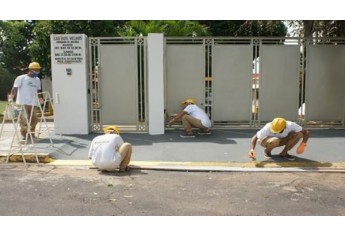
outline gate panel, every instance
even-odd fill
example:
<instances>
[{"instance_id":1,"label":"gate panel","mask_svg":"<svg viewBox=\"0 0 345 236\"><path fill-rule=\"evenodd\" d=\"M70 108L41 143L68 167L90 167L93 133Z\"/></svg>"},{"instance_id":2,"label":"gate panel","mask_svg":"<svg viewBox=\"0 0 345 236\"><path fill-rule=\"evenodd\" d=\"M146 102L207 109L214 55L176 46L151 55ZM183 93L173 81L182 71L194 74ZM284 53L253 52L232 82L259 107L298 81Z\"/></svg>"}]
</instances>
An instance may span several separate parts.
<instances>
[{"instance_id":1,"label":"gate panel","mask_svg":"<svg viewBox=\"0 0 345 236\"><path fill-rule=\"evenodd\" d=\"M259 94L259 114L261 122L271 121L275 117L283 117L289 120L298 120L299 86L299 72L300 50L299 46L267 45L261 45L260 58L260 71Z\"/></svg>"},{"instance_id":2,"label":"gate panel","mask_svg":"<svg viewBox=\"0 0 345 236\"><path fill-rule=\"evenodd\" d=\"M250 125L260 125L277 116L281 116L290 120L311 121L341 121L344 127L345 121L345 39L289 39L284 38L280 40L259 38L248 39L230 38L196 38L165 38L165 107L168 113L174 113L181 110L180 102L185 98L192 97L202 106L211 117L214 124L226 125L231 122L240 123L247 122L250 118ZM135 126L137 130L145 130L147 118L146 113L147 106L146 102L146 46L144 38L90 38L89 42L90 76L90 88L91 124L92 130L98 132L102 130L102 126L113 123L131 129ZM298 117L299 103L305 102L305 116ZM256 66L252 72L253 58L258 58ZM300 78L305 75L306 79L299 86ZM252 81L253 72L256 79ZM283 46L282 42L289 42Z\"/></svg>"},{"instance_id":3,"label":"gate panel","mask_svg":"<svg viewBox=\"0 0 345 236\"><path fill-rule=\"evenodd\" d=\"M213 61L214 69L214 78L212 86L213 88L213 116L214 122L233 121L249 121L250 117L251 99L251 88L252 66L252 50L250 45L214 45L214 57Z\"/></svg>"},{"instance_id":4,"label":"gate panel","mask_svg":"<svg viewBox=\"0 0 345 236\"><path fill-rule=\"evenodd\" d=\"M137 65L137 50L135 45L101 45L100 52L101 84L100 82L101 94L102 122L104 125L108 124L125 125L136 125L138 120L137 102L138 86L137 80L138 76Z\"/></svg>"},{"instance_id":5,"label":"gate panel","mask_svg":"<svg viewBox=\"0 0 345 236\"><path fill-rule=\"evenodd\" d=\"M306 119L310 121L343 121L344 118L345 70L344 64L345 60L345 46L341 45L309 45L307 53L308 53L308 68L306 88Z\"/></svg>"},{"instance_id":6,"label":"gate panel","mask_svg":"<svg viewBox=\"0 0 345 236\"><path fill-rule=\"evenodd\" d=\"M169 114L179 112L182 108L180 102L187 98L194 98L199 106L204 103L204 75L205 71L204 60L204 47L201 45L166 45L166 102L167 106L166 109Z\"/></svg>"}]
</instances>

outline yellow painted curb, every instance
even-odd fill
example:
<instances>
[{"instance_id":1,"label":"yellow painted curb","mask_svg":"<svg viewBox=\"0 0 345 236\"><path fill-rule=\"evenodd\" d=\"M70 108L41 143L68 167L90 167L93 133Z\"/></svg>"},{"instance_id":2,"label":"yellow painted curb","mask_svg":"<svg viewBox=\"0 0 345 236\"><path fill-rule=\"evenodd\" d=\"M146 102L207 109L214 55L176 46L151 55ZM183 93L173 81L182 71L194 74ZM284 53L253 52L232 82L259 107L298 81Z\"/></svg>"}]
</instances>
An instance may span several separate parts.
<instances>
[{"instance_id":1,"label":"yellow painted curb","mask_svg":"<svg viewBox=\"0 0 345 236\"><path fill-rule=\"evenodd\" d=\"M282 162L255 161L247 162L182 162L148 161L131 161L130 166L141 168L150 167L154 168L174 166L187 167L197 167L195 166L204 167L208 166L211 167L227 167L250 168L270 168L293 167L301 167L299 168L308 167L321 167L325 168L329 167L334 168L345 168L345 162L332 163L328 162L315 162L311 161L301 162L294 161ZM39 163L42 163L47 165L64 166L93 166L90 160L56 160L47 155L42 154L38 154ZM9 162L23 162L22 155L12 155L9 160ZM31 155L25 154L25 161L29 163L36 163L36 159L35 155ZM7 157L0 157L0 162L5 162Z\"/></svg>"},{"instance_id":2,"label":"yellow painted curb","mask_svg":"<svg viewBox=\"0 0 345 236\"><path fill-rule=\"evenodd\" d=\"M338 163L320 162L295 162L291 161L287 162L254 162L256 161L250 162L174 162L154 161L156 162L150 161L131 161L130 164L131 166L144 167L175 166L186 166L184 167L193 166L198 166L227 167L255 168L268 168L291 167L324 167L341 168L345 168L345 162ZM46 165L69 166L67 165L74 166L93 166L90 160L54 160Z\"/></svg>"},{"instance_id":3,"label":"yellow painted curb","mask_svg":"<svg viewBox=\"0 0 345 236\"><path fill-rule=\"evenodd\" d=\"M26 162L31 163L37 163L36 156L36 155L32 154L24 154L23 156L20 154L14 154L9 157L9 162L23 162L23 157L24 157ZM37 156L39 163L44 163L44 164L53 162L54 160L54 159L47 155L43 154L37 154ZM5 162L7 158L8 157L2 156L0 158L1 162Z\"/></svg>"}]
</instances>

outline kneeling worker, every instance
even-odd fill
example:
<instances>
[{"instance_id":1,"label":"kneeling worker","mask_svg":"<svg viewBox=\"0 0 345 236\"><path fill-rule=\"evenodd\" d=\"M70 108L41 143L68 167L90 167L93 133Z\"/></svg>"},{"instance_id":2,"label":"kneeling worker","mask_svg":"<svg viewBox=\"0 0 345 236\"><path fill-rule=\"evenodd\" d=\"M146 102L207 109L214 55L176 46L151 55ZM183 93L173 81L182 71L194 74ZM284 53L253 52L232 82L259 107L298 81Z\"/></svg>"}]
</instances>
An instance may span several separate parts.
<instances>
[{"instance_id":1,"label":"kneeling worker","mask_svg":"<svg viewBox=\"0 0 345 236\"><path fill-rule=\"evenodd\" d=\"M299 141L302 137L302 141L299 145L296 151L297 155L303 153L307 143L309 136L309 132L294 122L287 121L283 118L277 118L273 119L273 121L268 123L252 137L250 145L250 150L248 156L253 159L255 158L255 153L254 151L257 140L261 146L265 148L264 151L264 155L266 159L271 159L272 155L271 150L279 146L285 146L279 155L289 160L294 160L294 157L288 154L288 151L292 149Z\"/></svg>"},{"instance_id":2,"label":"kneeling worker","mask_svg":"<svg viewBox=\"0 0 345 236\"><path fill-rule=\"evenodd\" d=\"M101 170L110 171L114 170L119 169L119 171L126 171L130 168L128 166L131 158L132 150L132 144L124 142L120 134L119 130L117 126L109 126L104 129L104 134L96 137L92 140L88 156L92 160L92 164Z\"/></svg>"}]
</instances>

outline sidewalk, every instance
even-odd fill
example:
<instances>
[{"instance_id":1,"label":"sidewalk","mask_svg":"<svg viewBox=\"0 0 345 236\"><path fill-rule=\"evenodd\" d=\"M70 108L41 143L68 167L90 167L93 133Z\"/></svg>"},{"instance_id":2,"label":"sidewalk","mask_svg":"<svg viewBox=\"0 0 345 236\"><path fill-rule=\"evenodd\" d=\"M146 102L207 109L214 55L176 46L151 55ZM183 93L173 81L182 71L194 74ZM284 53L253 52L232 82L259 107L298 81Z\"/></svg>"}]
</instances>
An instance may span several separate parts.
<instances>
[{"instance_id":1,"label":"sidewalk","mask_svg":"<svg viewBox=\"0 0 345 236\"><path fill-rule=\"evenodd\" d=\"M250 140L258 129L213 129L211 135L207 136L196 135L195 139L184 139L179 136L182 132L181 130L167 130L164 135L151 135L144 133L122 133L121 135L126 142L130 142L133 146L133 151L131 165L138 168L149 168L195 170L229 170L245 168L245 170L256 170L264 168L338 168L345 168L345 155L342 148L345 144L345 129L309 129L310 133L310 138L305 152L301 155L297 156L295 151L296 147L289 153L296 156L296 161L288 161L278 156L281 149L276 149L272 152L274 161L266 161L263 155L263 148L258 144L256 148L256 161L251 161L247 156ZM38 142L34 145L25 145L25 154L32 155L33 149L42 156L48 156L53 158L51 165L92 165L88 159L88 151L91 140L99 134L79 135L58 135L52 134L51 138L53 145L52 145L48 136L42 133ZM0 156L6 156L9 151L5 151L10 145L12 136L7 135L0 137ZM49 126L53 126L53 123L49 122Z\"/></svg>"}]
</instances>

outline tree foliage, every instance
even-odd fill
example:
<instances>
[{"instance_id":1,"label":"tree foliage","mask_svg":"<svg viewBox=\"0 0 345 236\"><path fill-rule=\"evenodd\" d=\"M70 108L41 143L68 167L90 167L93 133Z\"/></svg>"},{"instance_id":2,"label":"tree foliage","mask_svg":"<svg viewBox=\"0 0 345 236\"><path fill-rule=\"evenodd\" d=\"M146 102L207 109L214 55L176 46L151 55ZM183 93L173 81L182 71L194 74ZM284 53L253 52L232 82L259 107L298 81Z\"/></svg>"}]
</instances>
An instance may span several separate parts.
<instances>
[{"instance_id":1,"label":"tree foliage","mask_svg":"<svg viewBox=\"0 0 345 236\"><path fill-rule=\"evenodd\" d=\"M146 36L150 33L164 33L165 36L182 36L187 37L194 36L192 37L201 36L205 36L209 35L207 27L201 24L196 21L174 20L167 20L157 21L153 20L145 21L138 21L132 20L134 21L128 21L124 26L119 32L119 36Z\"/></svg>"},{"instance_id":2,"label":"tree foliage","mask_svg":"<svg viewBox=\"0 0 345 236\"><path fill-rule=\"evenodd\" d=\"M33 33L32 35L33 22L23 21L0 21L0 64L5 68L12 74L20 74L25 72L30 61L30 57L28 49L30 45L33 41Z\"/></svg>"},{"instance_id":3,"label":"tree foliage","mask_svg":"<svg viewBox=\"0 0 345 236\"><path fill-rule=\"evenodd\" d=\"M200 23L204 24L209 27L212 36L220 36L243 37L285 37L287 32L287 28L282 21L275 20L269 20L265 21L265 20L260 21L256 20L257 21L249 20L228 20L224 21L216 20L201 20Z\"/></svg>"},{"instance_id":4,"label":"tree foliage","mask_svg":"<svg viewBox=\"0 0 345 236\"><path fill-rule=\"evenodd\" d=\"M345 21L343 20L290 20L292 21L288 21L289 26L293 29L292 36L303 37L345 37Z\"/></svg>"},{"instance_id":5,"label":"tree foliage","mask_svg":"<svg viewBox=\"0 0 345 236\"><path fill-rule=\"evenodd\" d=\"M7 95L10 91L12 87L14 80L15 79L11 73L0 65L0 100L7 100Z\"/></svg>"},{"instance_id":6,"label":"tree foliage","mask_svg":"<svg viewBox=\"0 0 345 236\"><path fill-rule=\"evenodd\" d=\"M198 21L178 20L166 20L128 21L122 20L118 21L104 20L106 21L88 20L38 20L36 21L0 21L0 64L12 77L25 72L28 64L32 61L38 61L42 67L42 74L49 76L51 67L50 38L50 34L84 34L89 37L140 36L146 36L150 33L164 33L165 36L180 36L184 37L207 36L253 37L284 37L287 33L287 28L283 21L267 20L228 20L224 21L216 20L202 20ZM303 36L308 37L312 36L325 37L345 37L345 21L327 20L295 20L293 21L288 21L289 25L295 29L292 36Z\"/></svg>"}]
</instances>

